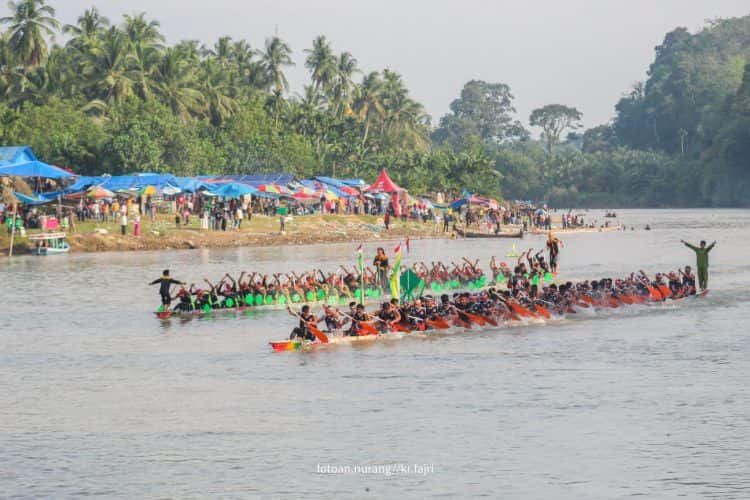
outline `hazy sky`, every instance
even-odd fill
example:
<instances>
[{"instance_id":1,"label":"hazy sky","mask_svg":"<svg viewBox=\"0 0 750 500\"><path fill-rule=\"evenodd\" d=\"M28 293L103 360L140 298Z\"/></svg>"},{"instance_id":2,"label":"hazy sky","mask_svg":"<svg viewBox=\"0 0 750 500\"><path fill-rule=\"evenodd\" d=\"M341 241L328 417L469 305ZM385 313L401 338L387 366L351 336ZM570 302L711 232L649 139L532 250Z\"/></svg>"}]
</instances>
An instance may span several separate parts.
<instances>
[{"instance_id":1,"label":"hazy sky","mask_svg":"<svg viewBox=\"0 0 750 500\"><path fill-rule=\"evenodd\" d=\"M469 0L369 0L48 0L63 23L72 23L83 10L93 5L117 23L124 13L145 12L159 20L169 43L192 38L211 45L222 34L245 39L258 49L275 30L291 45L297 65L287 72L294 93L309 79L303 64L303 51L319 33L327 36L336 51L348 50L356 57L363 71L389 68L401 73L413 96L425 105L436 124L467 80L476 79L510 84L520 120L526 122L531 109L551 102L572 105L583 111L585 126L593 126L611 119L617 99L635 82L644 78L655 47L667 31L682 25L694 32L708 19L750 14L749 0L539 0L535 1ZM8 10L3 1L0 14L5 16Z\"/></svg>"}]
</instances>

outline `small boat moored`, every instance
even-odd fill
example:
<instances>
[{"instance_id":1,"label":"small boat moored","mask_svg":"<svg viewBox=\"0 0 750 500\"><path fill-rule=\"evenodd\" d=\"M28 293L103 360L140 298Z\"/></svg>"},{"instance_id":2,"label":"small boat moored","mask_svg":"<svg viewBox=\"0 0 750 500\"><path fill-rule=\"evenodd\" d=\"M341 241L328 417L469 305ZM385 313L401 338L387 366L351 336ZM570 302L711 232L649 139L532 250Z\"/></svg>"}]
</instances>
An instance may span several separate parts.
<instances>
[{"instance_id":1,"label":"small boat moored","mask_svg":"<svg viewBox=\"0 0 750 500\"><path fill-rule=\"evenodd\" d=\"M70 246L65 240L66 235L62 232L56 233L45 233L29 235L28 240L35 242L35 247L32 251L33 255L43 256L70 253Z\"/></svg>"}]
</instances>

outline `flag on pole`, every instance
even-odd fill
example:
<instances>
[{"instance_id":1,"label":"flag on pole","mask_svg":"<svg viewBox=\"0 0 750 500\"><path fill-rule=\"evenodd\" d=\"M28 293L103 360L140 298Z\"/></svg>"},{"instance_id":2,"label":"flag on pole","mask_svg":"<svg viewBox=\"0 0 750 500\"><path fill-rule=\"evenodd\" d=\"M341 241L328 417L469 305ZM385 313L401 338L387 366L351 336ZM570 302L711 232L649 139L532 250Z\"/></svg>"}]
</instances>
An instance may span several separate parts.
<instances>
[{"instance_id":1,"label":"flag on pole","mask_svg":"<svg viewBox=\"0 0 750 500\"><path fill-rule=\"evenodd\" d=\"M360 275L360 284L359 295L361 303L364 303L364 292L365 288L364 283L365 276L364 275L363 250L363 246L361 242L357 249L357 254L358 267Z\"/></svg>"},{"instance_id":2,"label":"flag on pole","mask_svg":"<svg viewBox=\"0 0 750 500\"><path fill-rule=\"evenodd\" d=\"M398 299L400 296L400 280L401 254L401 245L400 242L394 250L394 261L393 272L390 285L392 297Z\"/></svg>"}]
</instances>

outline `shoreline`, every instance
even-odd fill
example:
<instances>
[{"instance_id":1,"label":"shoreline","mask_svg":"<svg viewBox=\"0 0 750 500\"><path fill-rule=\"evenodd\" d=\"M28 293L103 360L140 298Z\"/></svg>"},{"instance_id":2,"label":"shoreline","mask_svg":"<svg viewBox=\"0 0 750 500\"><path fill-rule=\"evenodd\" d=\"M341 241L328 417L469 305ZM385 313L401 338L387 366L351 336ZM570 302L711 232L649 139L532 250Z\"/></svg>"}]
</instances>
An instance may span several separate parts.
<instances>
[{"instance_id":1,"label":"shoreline","mask_svg":"<svg viewBox=\"0 0 750 500\"><path fill-rule=\"evenodd\" d=\"M377 216L333 215L310 215L293 218L286 226L287 231L282 234L279 230L278 218L254 214L251 221L244 221L240 230L229 228L225 231L200 229L197 219L187 227L182 226L178 229L169 215L159 215L153 223L145 219L140 237L134 237L132 223L128 227L128 235L120 235L120 225L110 222L95 222L76 223L74 232L66 231L71 253L91 253L177 250L211 248L262 247L289 245L300 246L315 244L358 242L391 241L408 238L416 240L435 239L463 239L452 231L442 232L442 225L437 228L432 222L424 223L413 221L402 222L395 219L387 231L383 225L382 218ZM17 233L14 244L14 255L30 255L33 245L29 239L20 237ZM556 233L567 234L605 232L616 231L614 228L593 229L583 228L572 230L552 229ZM0 255L7 258L10 240L9 236L4 230L0 236ZM526 235L544 236L546 231L530 231ZM27 235L40 233L33 229Z\"/></svg>"}]
</instances>

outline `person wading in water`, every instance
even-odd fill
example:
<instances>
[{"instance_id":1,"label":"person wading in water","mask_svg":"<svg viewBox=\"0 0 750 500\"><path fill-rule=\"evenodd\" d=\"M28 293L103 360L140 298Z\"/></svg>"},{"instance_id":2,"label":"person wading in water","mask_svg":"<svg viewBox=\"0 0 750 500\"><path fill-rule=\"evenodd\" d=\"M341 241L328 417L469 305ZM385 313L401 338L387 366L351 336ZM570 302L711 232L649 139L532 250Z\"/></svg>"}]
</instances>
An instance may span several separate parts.
<instances>
[{"instance_id":1,"label":"person wading in water","mask_svg":"<svg viewBox=\"0 0 750 500\"><path fill-rule=\"evenodd\" d=\"M683 240L680 240L683 244L695 252L697 261L697 275L700 289L703 290L707 289L709 260L708 257L709 252L714 248L716 241L714 241L711 245L707 246L705 240L700 241L699 247L697 247L688 243Z\"/></svg>"}]
</instances>

